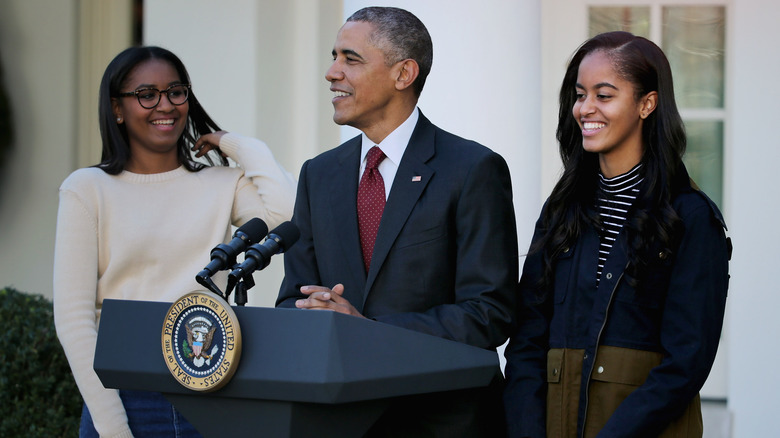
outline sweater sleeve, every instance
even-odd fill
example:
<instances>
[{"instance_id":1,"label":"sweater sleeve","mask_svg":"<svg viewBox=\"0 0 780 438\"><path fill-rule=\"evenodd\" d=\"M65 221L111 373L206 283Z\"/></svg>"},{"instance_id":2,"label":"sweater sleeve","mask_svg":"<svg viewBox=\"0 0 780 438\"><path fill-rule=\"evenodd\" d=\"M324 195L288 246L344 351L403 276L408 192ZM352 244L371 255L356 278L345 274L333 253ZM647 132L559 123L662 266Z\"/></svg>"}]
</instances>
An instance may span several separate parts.
<instances>
[{"instance_id":1,"label":"sweater sleeve","mask_svg":"<svg viewBox=\"0 0 780 438\"><path fill-rule=\"evenodd\" d=\"M54 265L54 311L55 327L81 394L90 412L96 429L101 437L132 437L125 411L117 390L105 389L94 371L93 366L97 335L97 307L98 249L96 220L86 207L82 199L74 192L61 189L57 222Z\"/></svg>"},{"instance_id":2,"label":"sweater sleeve","mask_svg":"<svg viewBox=\"0 0 780 438\"><path fill-rule=\"evenodd\" d=\"M220 148L228 157L237 162L244 171L244 175L238 183L234 205L233 220L235 225L240 225L252 218L259 215L271 229L292 217L296 190L296 182L294 177L277 162L268 146L260 140L231 133L226 133L220 140Z\"/></svg>"}]
</instances>

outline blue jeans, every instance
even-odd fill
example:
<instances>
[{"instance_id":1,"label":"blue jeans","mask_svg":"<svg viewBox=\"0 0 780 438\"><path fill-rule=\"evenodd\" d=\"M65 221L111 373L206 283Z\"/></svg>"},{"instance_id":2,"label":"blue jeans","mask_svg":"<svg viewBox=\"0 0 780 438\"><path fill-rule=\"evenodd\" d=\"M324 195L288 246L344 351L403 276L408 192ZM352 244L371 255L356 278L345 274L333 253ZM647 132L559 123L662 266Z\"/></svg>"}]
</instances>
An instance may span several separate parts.
<instances>
[{"instance_id":1,"label":"blue jeans","mask_svg":"<svg viewBox=\"0 0 780 438\"><path fill-rule=\"evenodd\" d=\"M155 392L119 390L119 393L126 411L130 428L134 436L144 438L148 437L171 438L202 438L195 428L159 393ZM99 438L99 434L95 431L92 418L85 403L82 412L79 434L79 438Z\"/></svg>"}]
</instances>

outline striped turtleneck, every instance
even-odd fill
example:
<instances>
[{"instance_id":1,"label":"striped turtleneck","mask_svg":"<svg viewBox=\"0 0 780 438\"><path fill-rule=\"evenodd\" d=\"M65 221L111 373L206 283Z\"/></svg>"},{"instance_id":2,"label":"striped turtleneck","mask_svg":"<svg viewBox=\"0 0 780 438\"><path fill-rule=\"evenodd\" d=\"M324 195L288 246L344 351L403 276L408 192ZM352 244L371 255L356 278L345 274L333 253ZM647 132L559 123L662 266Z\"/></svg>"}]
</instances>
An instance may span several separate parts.
<instances>
[{"instance_id":1,"label":"striped turtleneck","mask_svg":"<svg viewBox=\"0 0 780 438\"><path fill-rule=\"evenodd\" d=\"M600 280L607 257L618 235L626 220L628 211L637 197L640 184L643 180L642 167L641 162L626 173L612 178L606 178L603 174L599 173L598 187L596 203L602 225L600 236L600 243L598 259L597 284Z\"/></svg>"}]
</instances>

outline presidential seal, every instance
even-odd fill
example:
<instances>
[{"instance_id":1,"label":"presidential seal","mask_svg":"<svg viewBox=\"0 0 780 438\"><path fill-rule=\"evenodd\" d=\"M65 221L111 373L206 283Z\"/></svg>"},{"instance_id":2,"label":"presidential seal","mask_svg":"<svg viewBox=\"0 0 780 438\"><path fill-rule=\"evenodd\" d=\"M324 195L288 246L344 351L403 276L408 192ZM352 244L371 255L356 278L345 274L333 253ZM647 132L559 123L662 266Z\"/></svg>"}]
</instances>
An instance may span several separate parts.
<instances>
[{"instance_id":1,"label":"presidential seal","mask_svg":"<svg viewBox=\"0 0 780 438\"><path fill-rule=\"evenodd\" d=\"M226 385L237 369L241 353L241 335L238 320L231 307L222 298L207 292L194 292L184 296L172 304L165 317L162 330L162 351L166 365L173 376L180 384L194 391L207 392L216 390Z\"/></svg>"}]
</instances>

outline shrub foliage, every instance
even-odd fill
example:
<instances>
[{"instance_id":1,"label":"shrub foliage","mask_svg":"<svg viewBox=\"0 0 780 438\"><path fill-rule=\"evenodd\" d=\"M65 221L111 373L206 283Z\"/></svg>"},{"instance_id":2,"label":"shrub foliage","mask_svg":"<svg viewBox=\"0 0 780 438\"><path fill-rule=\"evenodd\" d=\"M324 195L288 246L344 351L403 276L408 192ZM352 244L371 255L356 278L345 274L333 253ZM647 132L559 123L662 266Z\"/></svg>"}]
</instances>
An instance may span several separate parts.
<instances>
[{"instance_id":1,"label":"shrub foliage","mask_svg":"<svg viewBox=\"0 0 780 438\"><path fill-rule=\"evenodd\" d=\"M4 332L0 337L0 415L0 437L77 437L82 404L82 401L61 346L55 333L52 302L42 296L25 294L10 288L0 290L0 321Z\"/></svg>"}]
</instances>

